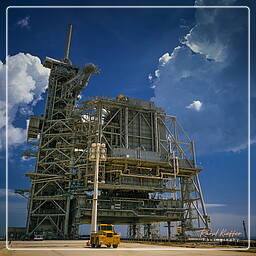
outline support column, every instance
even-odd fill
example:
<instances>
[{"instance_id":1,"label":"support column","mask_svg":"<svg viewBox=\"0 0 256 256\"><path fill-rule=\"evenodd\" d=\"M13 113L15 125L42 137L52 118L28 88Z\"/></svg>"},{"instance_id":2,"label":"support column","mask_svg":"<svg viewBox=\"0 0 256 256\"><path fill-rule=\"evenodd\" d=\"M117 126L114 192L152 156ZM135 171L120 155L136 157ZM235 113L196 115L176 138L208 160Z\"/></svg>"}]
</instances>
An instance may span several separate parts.
<instances>
[{"instance_id":1,"label":"support column","mask_svg":"<svg viewBox=\"0 0 256 256\"><path fill-rule=\"evenodd\" d=\"M136 225L132 225L132 238L137 238L137 226Z\"/></svg>"},{"instance_id":2,"label":"support column","mask_svg":"<svg viewBox=\"0 0 256 256\"><path fill-rule=\"evenodd\" d=\"M144 227L144 237L148 239L152 238L151 237L151 224L145 224Z\"/></svg>"},{"instance_id":3,"label":"support column","mask_svg":"<svg viewBox=\"0 0 256 256\"><path fill-rule=\"evenodd\" d=\"M128 148L129 146L129 136L128 132L129 134L128 123L128 119L129 115L128 111L128 107L126 107L125 110L125 147Z\"/></svg>"},{"instance_id":4,"label":"support column","mask_svg":"<svg viewBox=\"0 0 256 256\"><path fill-rule=\"evenodd\" d=\"M91 226L91 233L93 234L97 232L97 209L98 191L98 178L99 168L100 150L100 145L101 144L97 143L96 154L95 171L94 184L93 201L92 211Z\"/></svg>"},{"instance_id":5,"label":"support column","mask_svg":"<svg viewBox=\"0 0 256 256\"><path fill-rule=\"evenodd\" d=\"M66 211L65 216L64 231L64 236L67 237L68 237L69 220L70 206L70 196L68 195L66 203Z\"/></svg>"},{"instance_id":6,"label":"support column","mask_svg":"<svg viewBox=\"0 0 256 256\"><path fill-rule=\"evenodd\" d=\"M169 221L168 220L167 225L168 239L172 238L171 237L171 222Z\"/></svg>"},{"instance_id":7,"label":"support column","mask_svg":"<svg viewBox=\"0 0 256 256\"><path fill-rule=\"evenodd\" d=\"M209 228L208 216L207 215L205 204L202 192L201 185L199 179L198 172L195 176L195 182L197 186L199 191L199 195L201 203L203 214L204 219L205 219L204 223L207 229ZM193 155L193 161L194 167L195 169L197 165L196 160L195 148L194 141L191 142L191 143Z\"/></svg>"}]
</instances>

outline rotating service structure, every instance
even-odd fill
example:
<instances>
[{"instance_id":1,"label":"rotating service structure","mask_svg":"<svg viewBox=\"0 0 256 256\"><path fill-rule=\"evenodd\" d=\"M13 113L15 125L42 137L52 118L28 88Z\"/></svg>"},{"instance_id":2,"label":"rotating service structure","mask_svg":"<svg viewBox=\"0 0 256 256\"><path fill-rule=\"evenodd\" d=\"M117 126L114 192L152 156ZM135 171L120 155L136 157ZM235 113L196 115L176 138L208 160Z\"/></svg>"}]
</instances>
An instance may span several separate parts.
<instances>
[{"instance_id":1,"label":"rotating service structure","mask_svg":"<svg viewBox=\"0 0 256 256\"><path fill-rule=\"evenodd\" d=\"M28 141L31 145L31 152L25 152L26 157L36 157L35 172L25 174L31 178L31 187L28 193L28 211L26 232L28 237L32 237L37 233L43 232L49 238L79 238L79 225L87 224L91 221L95 164L89 157L92 143L105 143L107 151L106 161L100 161L99 172L98 223L124 224L129 225L130 236L136 236L136 225L145 225L149 234L150 225L166 221L170 234L170 223L178 222L182 233L209 228L209 217L207 216L198 175L201 169L196 167L196 157L194 145L175 117L168 115L152 102L119 95L113 99L105 97L94 97L86 101L81 101L80 96L81 91L85 89L91 75L99 73L97 69L93 64L89 64L82 68L72 65L66 53L64 60L57 60L47 57L43 65L51 70L49 80L44 114L40 116L31 116L28 131ZM18 193L25 195L26 191L19 190Z\"/></svg>"}]
</instances>

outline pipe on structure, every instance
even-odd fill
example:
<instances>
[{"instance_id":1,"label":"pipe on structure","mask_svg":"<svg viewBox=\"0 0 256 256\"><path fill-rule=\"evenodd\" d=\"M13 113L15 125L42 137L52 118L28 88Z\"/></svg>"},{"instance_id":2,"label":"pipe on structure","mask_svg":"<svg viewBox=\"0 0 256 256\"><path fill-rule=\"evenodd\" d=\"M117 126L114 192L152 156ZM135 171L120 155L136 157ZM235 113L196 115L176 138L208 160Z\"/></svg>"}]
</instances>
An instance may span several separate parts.
<instances>
[{"instance_id":1,"label":"pipe on structure","mask_svg":"<svg viewBox=\"0 0 256 256\"><path fill-rule=\"evenodd\" d=\"M72 28L72 24L69 24L68 28L68 32L66 44L66 48L64 60L65 61L69 60L70 43L71 41Z\"/></svg>"},{"instance_id":2,"label":"pipe on structure","mask_svg":"<svg viewBox=\"0 0 256 256\"><path fill-rule=\"evenodd\" d=\"M125 146L128 150L129 146L129 133L128 124L129 126L128 121L129 114L128 110L128 107L125 107Z\"/></svg>"}]
</instances>

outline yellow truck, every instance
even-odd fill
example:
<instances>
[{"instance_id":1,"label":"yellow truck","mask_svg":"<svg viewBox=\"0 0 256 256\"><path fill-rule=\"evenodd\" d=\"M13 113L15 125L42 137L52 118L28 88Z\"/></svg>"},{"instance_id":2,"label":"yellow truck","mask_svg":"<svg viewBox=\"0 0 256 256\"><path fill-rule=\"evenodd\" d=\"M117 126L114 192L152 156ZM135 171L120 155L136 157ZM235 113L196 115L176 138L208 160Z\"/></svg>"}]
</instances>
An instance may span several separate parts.
<instances>
[{"instance_id":1,"label":"yellow truck","mask_svg":"<svg viewBox=\"0 0 256 256\"><path fill-rule=\"evenodd\" d=\"M101 247L101 245L106 245L107 247L111 247L112 244L113 248L117 248L120 242L120 235L116 234L114 230L114 226L111 224L100 224L99 227L98 232L90 235L90 244L92 248L97 247Z\"/></svg>"}]
</instances>

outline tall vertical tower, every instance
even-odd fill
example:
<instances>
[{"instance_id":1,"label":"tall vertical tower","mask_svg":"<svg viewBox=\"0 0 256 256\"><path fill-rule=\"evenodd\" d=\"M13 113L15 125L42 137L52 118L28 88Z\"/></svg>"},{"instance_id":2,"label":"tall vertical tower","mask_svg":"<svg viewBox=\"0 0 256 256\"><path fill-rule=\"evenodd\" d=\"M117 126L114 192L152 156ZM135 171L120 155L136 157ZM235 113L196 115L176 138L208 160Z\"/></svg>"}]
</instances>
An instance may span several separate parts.
<instances>
[{"instance_id":1,"label":"tall vertical tower","mask_svg":"<svg viewBox=\"0 0 256 256\"><path fill-rule=\"evenodd\" d=\"M81 91L86 86L91 75L98 73L96 68L92 63L82 68L72 65L69 59L69 52L72 28L72 25L69 26L65 56L63 60L57 60L46 57L44 64L45 67L51 69L50 73L49 82L47 90L47 97L44 114L43 116L32 116L29 123L28 134L28 141L32 143L38 143L36 164L34 173L25 174L32 179L32 186L30 192L28 205L27 228L27 234L30 238L34 233L41 232L47 232L48 236L55 238L64 238L68 236L71 227L69 223L70 204L72 183L75 182L73 178L76 174L75 146L76 138L80 137L80 142L83 140L78 132L80 124L80 119L75 113L76 102Z\"/></svg>"}]
</instances>

